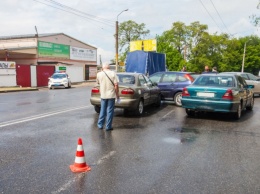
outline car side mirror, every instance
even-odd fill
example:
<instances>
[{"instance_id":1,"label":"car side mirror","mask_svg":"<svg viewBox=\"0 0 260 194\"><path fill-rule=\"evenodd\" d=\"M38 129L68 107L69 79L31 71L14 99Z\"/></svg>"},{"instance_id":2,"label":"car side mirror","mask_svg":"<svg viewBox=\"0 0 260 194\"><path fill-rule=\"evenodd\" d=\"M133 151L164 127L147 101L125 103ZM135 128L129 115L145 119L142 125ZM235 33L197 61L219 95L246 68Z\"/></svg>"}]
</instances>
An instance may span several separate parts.
<instances>
[{"instance_id":1,"label":"car side mirror","mask_svg":"<svg viewBox=\"0 0 260 194\"><path fill-rule=\"evenodd\" d=\"M247 85L247 88L252 89L254 88L254 85Z\"/></svg>"}]
</instances>

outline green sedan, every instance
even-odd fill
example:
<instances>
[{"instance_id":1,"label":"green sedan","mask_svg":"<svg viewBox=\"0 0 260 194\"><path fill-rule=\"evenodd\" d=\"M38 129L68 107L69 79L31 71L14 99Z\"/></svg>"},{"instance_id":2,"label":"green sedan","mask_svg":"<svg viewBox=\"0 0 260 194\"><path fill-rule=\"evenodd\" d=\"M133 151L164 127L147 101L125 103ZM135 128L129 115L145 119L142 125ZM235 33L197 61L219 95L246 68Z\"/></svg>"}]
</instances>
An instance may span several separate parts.
<instances>
[{"instance_id":1,"label":"green sedan","mask_svg":"<svg viewBox=\"0 0 260 194\"><path fill-rule=\"evenodd\" d=\"M230 74L202 74L191 85L186 87L183 89L181 103L182 101L182 107L185 108L187 115L191 116L200 111L207 112L218 112L229 113L233 114L235 119L239 119L241 116L242 110L246 109L248 110L252 110L254 105L254 98L252 89L255 86L251 85L248 85L242 77L238 75Z\"/></svg>"}]
</instances>

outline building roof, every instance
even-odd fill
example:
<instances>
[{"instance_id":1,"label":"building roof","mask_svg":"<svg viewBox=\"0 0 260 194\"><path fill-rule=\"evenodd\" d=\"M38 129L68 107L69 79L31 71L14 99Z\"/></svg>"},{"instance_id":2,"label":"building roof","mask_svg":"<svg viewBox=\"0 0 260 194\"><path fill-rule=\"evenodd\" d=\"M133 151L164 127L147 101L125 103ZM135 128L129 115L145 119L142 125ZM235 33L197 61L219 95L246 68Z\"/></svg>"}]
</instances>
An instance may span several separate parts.
<instances>
[{"instance_id":1,"label":"building roof","mask_svg":"<svg viewBox=\"0 0 260 194\"><path fill-rule=\"evenodd\" d=\"M45 33L43 34L35 34L19 35L4 36L0 36L0 40L7 40L14 39L29 38L36 38L47 37L52 36L63 35L75 40L84 44L92 47L97 49L97 48L91 45L85 43L72 37L67 35L63 33Z\"/></svg>"}]
</instances>

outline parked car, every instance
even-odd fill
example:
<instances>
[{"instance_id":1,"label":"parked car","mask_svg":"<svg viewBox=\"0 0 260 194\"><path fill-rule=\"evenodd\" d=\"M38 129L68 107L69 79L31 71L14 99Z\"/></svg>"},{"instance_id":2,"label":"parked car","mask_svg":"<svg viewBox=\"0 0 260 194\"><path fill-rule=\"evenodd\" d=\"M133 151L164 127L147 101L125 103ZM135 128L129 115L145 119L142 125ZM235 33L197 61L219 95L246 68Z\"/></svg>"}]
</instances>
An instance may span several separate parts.
<instances>
[{"instance_id":1,"label":"parked car","mask_svg":"<svg viewBox=\"0 0 260 194\"><path fill-rule=\"evenodd\" d=\"M224 72L222 73L227 73L236 74L241 76L245 79L246 83L250 85L254 85L253 91L255 95L256 94L260 95L260 78L250 73L244 72Z\"/></svg>"},{"instance_id":2,"label":"parked car","mask_svg":"<svg viewBox=\"0 0 260 194\"><path fill-rule=\"evenodd\" d=\"M48 87L49 89L60 88L70 88L71 86L71 82L70 78L67 73L61 72L57 72L53 74L49 79L48 83Z\"/></svg>"},{"instance_id":3,"label":"parked car","mask_svg":"<svg viewBox=\"0 0 260 194\"><path fill-rule=\"evenodd\" d=\"M150 76L151 81L157 84L161 91L162 96L162 100L167 100L174 101L177 106L181 106L181 97L183 88L191 84L198 76L199 75L194 73L188 72L166 71L168 72L158 72L151 75Z\"/></svg>"},{"instance_id":4,"label":"parked car","mask_svg":"<svg viewBox=\"0 0 260 194\"><path fill-rule=\"evenodd\" d=\"M144 106L152 105L161 106L161 93L159 88L146 76L140 73L117 73L119 80L119 89L120 103L115 103L115 108L120 108L124 109L124 113L132 111L137 115L142 115L144 110ZM100 105L101 101L100 96L100 88L98 84L92 88L90 101L94 108L97 113L100 113Z\"/></svg>"},{"instance_id":5,"label":"parked car","mask_svg":"<svg viewBox=\"0 0 260 194\"><path fill-rule=\"evenodd\" d=\"M248 110L252 110L254 105L254 100L252 88L255 86L251 85L248 85L242 77L238 75L234 74L203 74L196 79L191 85L184 88L182 94L182 107L185 108L187 115L194 115L195 111L214 112L222 112L231 113L238 120L241 116L242 111L245 107Z\"/></svg>"}]
</instances>

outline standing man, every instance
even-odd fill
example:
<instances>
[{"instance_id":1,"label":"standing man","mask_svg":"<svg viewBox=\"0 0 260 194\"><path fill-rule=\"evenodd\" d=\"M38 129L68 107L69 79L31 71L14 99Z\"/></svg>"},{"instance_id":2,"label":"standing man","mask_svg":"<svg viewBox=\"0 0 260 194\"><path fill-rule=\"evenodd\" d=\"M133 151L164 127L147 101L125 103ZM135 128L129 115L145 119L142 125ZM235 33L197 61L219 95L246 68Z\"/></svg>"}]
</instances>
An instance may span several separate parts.
<instances>
[{"instance_id":1,"label":"standing man","mask_svg":"<svg viewBox=\"0 0 260 194\"><path fill-rule=\"evenodd\" d=\"M119 99L118 80L118 78L115 72L110 70L110 66L108 62L105 62L102 66L102 71L97 74L97 82L100 86L101 107L101 108L97 125L99 129L103 129L104 124L107 132L108 131L113 130L112 123L114 114L115 100L116 98Z\"/></svg>"},{"instance_id":2,"label":"standing man","mask_svg":"<svg viewBox=\"0 0 260 194\"><path fill-rule=\"evenodd\" d=\"M209 73L210 70L208 66L206 65L204 69L204 72L202 73Z\"/></svg>"},{"instance_id":3,"label":"standing man","mask_svg":"<svg viewBox=\"0 0 260 194\"><path fill-rule=\"evenodd\" d=\"M185 72L186 72L187 68L186 70L186 66L183 66L182 70L180 71Z\"/></svg>"}]
</instances>

